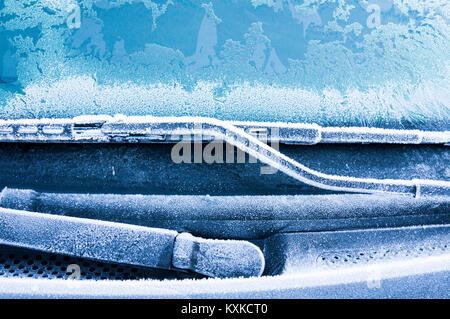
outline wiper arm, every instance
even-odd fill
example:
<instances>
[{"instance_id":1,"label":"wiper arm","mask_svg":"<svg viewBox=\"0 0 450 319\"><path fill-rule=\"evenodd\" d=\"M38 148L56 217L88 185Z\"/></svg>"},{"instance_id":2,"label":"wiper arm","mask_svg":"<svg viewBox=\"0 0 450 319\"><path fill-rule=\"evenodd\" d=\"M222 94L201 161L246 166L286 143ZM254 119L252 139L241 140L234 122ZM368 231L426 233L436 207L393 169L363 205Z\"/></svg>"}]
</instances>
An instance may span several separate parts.
<instances>
[{"instance_id":1,"label":"wiper arm","mask_svg":"<svg viewBox=\"0 0 450 319\"><path fill-rule=\"evenodd\" d=\"M13 125L9 122L0 123L0 131L8 131L7 135L0 140L42 142L57 142L72 141L86 142L90 141L99 142L107 142L114 141L130 134L152 139L166 139L166 135L177 136L211 136L218 140L224 141L238 148L264 163L303 183L326 190L365 193L384 193L405 194L417 196L450 196L450 182L441 180L432 180L416 179L412 180L361 178L331 175L312 170L261 141L233 123L210 118L192 117L121 117L114 118L106 117L102 118L94 118L90 121L80 118L71 123L66 120L49 120L55 125L60 125L60 132L49 138L51 128L57 131L55 126L47 125L39 120L32 120ZM430 140L436 138L440 143L448 141L448 132L444 132L443 140L435 137L442 133L434 134ZM355 133L342 131L343 136ZM48 135L40 134L47 129ZM70 125L71 131L63 126Z\"/></svg>"},{"instance_id":2,"label":"wiper arm","mask_svg":"<svg viewBox=\"0 0 450 319\"><path fill-rule=\"evenodd\" d=\"M412 180L386 179L358 178L325 174L311 169L281 153L240 128L224 121L208 118L174 117L157 118L149 117L136 117L131 122L127 121L124 127L121 121L104 124L103 129L111 134L129 131L130 126L136 130L151 132L155 134L162 134L170 129L174 135L212 136L216 139L224 141L238 148L264 163L303 183L316 187L329 190L365 193L386 193L407 194L417 196L450 196L450 182L445 181L425 180L420 179Z\"/></svg>"},{"instance_id":3,"label":"wiper arm","mask_svg":"<svg viewBox=\"0 0 450 319\"><path fill-rule=\"evenodd\" d=\"M170 230L88 219L38 213L4 208L0 208L0 244L37 250L50 253L54 253L118 263L172 270L182 269L191 271L211 277L245 277L260 276L264 269L264 258L260 249L255 245L247 241L231 240L216 240L199 238L187 233L180 233Z\"/></svg>"}]
</instances>

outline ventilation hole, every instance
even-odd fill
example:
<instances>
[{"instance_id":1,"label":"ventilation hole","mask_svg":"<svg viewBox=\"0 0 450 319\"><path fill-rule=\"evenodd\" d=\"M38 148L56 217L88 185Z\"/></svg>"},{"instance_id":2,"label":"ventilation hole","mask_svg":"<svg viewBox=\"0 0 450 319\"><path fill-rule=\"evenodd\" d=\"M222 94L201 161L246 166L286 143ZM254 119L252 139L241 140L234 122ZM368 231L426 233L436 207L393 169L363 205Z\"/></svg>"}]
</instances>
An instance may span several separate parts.
<instances>
[{"instance_id":1,"label":"ventilation hole","mask_svg":"<svg viewBox=\"0 0 450 319\"><path fill-rule=\"evenodd\" d=\"M432 243L435 245L419 246L415 247L411 245L407 247L399 246L394 248L390 247L382 250L361 252L342 252L329 253L319 257L315 260L320 263L325 265L336 266L350 262L354 264L376 262L385 259L400 257L407 257L424 255L428 254L429 255L435 254L437 250L444 252L447 250L448 244L438 244Z\"/></svg>"},{"instance_id":2,"label":"ventilation hole","mask_svg":"<svg viewBox=\"0 0 450 319\"><path fill-rule=\"evenodd\" d=\"M172 279L191 278L194 276L186 274L140 267L135 267L114 263L105 263L105 262L54 254L48 254L27 249L11 247L0 245L0 276L29 278L68 279L71 274L66 273L67 266L71 264L77 264L81 267L80 280L90 279L98 280L103 279L116 280L149 278L162 279Z\"/></svg>"}]
</instances>

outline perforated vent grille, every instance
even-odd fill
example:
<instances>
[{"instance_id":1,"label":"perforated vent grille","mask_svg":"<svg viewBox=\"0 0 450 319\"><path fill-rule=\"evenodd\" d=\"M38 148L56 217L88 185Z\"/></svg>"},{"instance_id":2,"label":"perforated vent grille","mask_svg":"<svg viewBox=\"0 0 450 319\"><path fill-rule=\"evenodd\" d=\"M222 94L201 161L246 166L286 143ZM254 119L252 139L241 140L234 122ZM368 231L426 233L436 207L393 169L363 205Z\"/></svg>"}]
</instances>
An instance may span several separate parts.
<instances>
[{"instance_id":1,"label":"perforated vent grille","mask_svg":"<svg viewBox=\"0 0 450 319\"><path fill-rule=\"evenodd\" d=\"M427 246L413 247L405 248L407 247L399 247L381 248L376 250L354 251L341 251L325 254L318 257L317 262L320 264L325 265L330 267L334 267L343 265L371 263L377 261L395 258L403 258L424 256L448 252L449 248L448 243L436 243L436 244Z\"/></svg>"},{"instance_id":2,"label":"perforated vent grille","mask_svg":"<svg viewBox=\"0 0 450 319\"><path fill-rule=\"evenodd\" d=\"M90 279L101 280L128 280L148 278L159 279L173 279L192 278L193 274L140 267L96 261L86 259L46 253L26 249L4 246L0 245L0 277L44 278L53 279L57 278L62 279L76 278L82 280ZM67 272L68 265L72 265Z\"/></svg>"}]
</instances>

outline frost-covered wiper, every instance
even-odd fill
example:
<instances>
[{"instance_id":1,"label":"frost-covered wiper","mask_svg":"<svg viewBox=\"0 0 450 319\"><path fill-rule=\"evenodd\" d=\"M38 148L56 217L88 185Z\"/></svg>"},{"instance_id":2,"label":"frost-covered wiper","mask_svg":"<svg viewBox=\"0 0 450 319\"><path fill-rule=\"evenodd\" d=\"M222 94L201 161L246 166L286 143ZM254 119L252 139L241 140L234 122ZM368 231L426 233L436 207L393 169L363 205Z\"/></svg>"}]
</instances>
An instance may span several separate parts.
<instances>
[{"instance_id":1,"label":"frost-covered wiper","mask_svg":"<svg viewBox=\"0 0 450 319\"><path fill-rule=\"evenodd\" d=\"M187 233L179 233L172 230L96 220L38 213L4 208L0 208L0 244L37 250L47 252L118 263L172 270L188 270L211 277L245 277L260 276L264 269L264 257L260 249L255 245L247 241L235 240L216 240L199 238Z\"/></svg>"},{"instance_id":2,"label":"frost-covered wiper","mask_svg":"<svg viewBox=\"0 0 450 319\"><path fill-rule=\"evenodd\" d=\"M450 196L450 181L416 179L410 180L390 179L358 178L325 174L311 169L279 152L242 128L242 122L236 124L211 118L193 117L148 117L81 117L73 119L5 121L0 123L0 141L49 142L109 142L132 141L137 142L146 140L175 142L184 136L191 136L195 138L211 138L229 143L264 163L299 181L315 187L335 191L342 191L364 193L386 193L405 194L417 196ZM450 132L430 132L414 131L367 129L360 128L353 131L346 129L335 129L328 131L329 136L336 136L334 140L346 141L373 142L384 140L396 140L400 143L407 143L407 136L412 136L411 143L416 144L420 142L449 144ZM312 125L309 130L304 131L301 135L310 140L310 144L318 141L316 128Z\"/></svg>"},{"instance_id":3,"label":"frost-covered wiper","mask_svg":"<svg viewBox=\"0 0 450 319\"><path fill-rule=\"evenodd\" d=\"M72 119L38 119L0 120L0 142L72 142L95 143L112 142L171 143L179 141L185 137L179 135L180 122L196 124L197 128L212 121L240 128L251 135L265 135L265 140L290 144L311 145L322 143L374 143L397 144L450 144L450 131L430 131L374 128L364 127L323 127L316 124L298 123L272 122L221 121L214 119L202 117L189 117L115 116L96 115L98 116L79 116ZM205 141L211 140L209 136L205 133L195 138Z\"/></svg>"}]
</instances>

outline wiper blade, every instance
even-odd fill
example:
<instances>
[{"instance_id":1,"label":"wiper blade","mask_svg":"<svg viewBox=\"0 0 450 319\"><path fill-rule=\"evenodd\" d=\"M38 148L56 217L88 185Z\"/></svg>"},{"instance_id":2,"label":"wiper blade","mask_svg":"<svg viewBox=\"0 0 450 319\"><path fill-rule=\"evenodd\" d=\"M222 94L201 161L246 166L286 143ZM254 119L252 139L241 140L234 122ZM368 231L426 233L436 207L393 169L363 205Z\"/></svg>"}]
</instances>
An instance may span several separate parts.
<instances>
[{"instance_id":1,"label":"wiper blade","mask_svg":"<svg viewBox=\"0 0 450 319\"><path fill-rule=\"evenodd\" d=\"M190 136L196 138L205 136L226 142L247 153L251 156L297 180L306 184L326 190L365 193L384 193L405 194L417 196L450 196L450 182L441 180L412 179L414 180L359 178L326 174L313 170L290 158L232 123L210 118L188 117L117 117L112 120L109 116L100 120L96 118L88 118L89 121L78 118L75 123L70 124L75 132L75 137L67 129L62 129L66 140L106 142L114 141L114 137L121 138L130 134L157 137L166 136L169 131L171 137ZM49 139L39 133L46 127L39 126L39 120L31 121L27 124L22 124L6 134L12 134L10 141L14 140L14 135L31 142L63 142L63 139ZM54 121L57 123L69 125L64 120ZM8 123L2 130L0 124L0 131L8 131ZM443 132L446 137L448 132ZM30 140L25 139L30 135Z\"/></svg>"},{"instance_id":2,"label":"wiper blade","mask_svg":"<svg viewBox=\"0 0 450 319\"><path fill-rule=\"evenodd\" d=\"M143 226L172 229L178 231L189 231L199 236L226 239L261 239L276 233L287 232L336 231L346 229L362 229L382 227L399 227L415 225L438 224L450 223L450 198L412 198L408 196L396 195L344 194L320 195L271 196L215 196L193 195L161 195L74 193L49 193L26 189L5 188L0 192L0 207L26 211L135 224Z\"/></svg>"},{"instance_id":3,"label":"wiper blade","mask_svg":"<svg viewBox=\"0 0 450 319\"><path fill-rule=\"evenodd\" d=\"M290 144L311 145L322 143L372 143L395 144L450 144L450 131L430 131L374 128L370 127L323 127L316 124L275 122L222 121L210 118L200 117L164 117L142 116L112 116L97 115L95 116L79 116L72 119L36 119L0 120L0 142L86 142L91 143L118 142L171 143L180 141L186 137L180 136L180 121L187 123L191 122L197 125L207 124L213 121L240 128L251 135L263 136L269 142L278 142ZM211 138L206 133L195 137L207 142Z\"/></svg>"}]
</instances>

